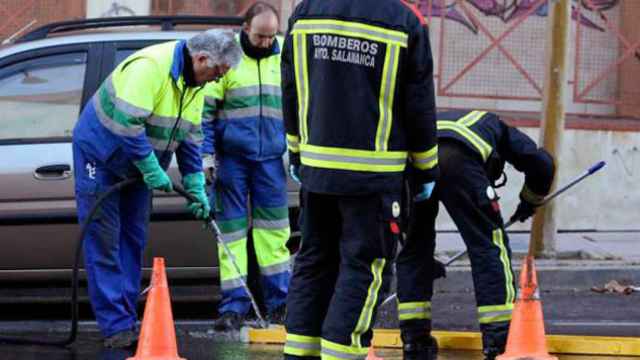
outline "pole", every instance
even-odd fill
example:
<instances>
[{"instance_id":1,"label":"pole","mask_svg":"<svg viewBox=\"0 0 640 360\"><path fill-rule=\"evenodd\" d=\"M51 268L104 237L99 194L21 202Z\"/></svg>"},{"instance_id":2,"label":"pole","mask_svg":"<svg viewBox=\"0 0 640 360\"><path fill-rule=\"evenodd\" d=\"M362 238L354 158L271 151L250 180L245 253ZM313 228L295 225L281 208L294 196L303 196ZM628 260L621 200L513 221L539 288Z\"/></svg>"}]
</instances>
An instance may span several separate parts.
<instances>
[{"instance_id":1,"label":"pole","mask_svg":"<svg viewBox=\"0 0 640 360\"><path fill-rule=\"evenodd\" d=\"M571 19L571 0L550 0L547 32L546 62L544 91L542 109L543 117L540 132L540 143L551 155L554 159L556 168L560 168L559 158L565 121L565 102L567 70L567 63L569 52L569 38ZM530 256L542 255L549 256L555 256L557 227L556 218L556 206L553 202L547 206L540 208L533 220L529 251ZM552 193L556 189L558 176L556 176L551 189Z\"/></svg>"}]
</instances>

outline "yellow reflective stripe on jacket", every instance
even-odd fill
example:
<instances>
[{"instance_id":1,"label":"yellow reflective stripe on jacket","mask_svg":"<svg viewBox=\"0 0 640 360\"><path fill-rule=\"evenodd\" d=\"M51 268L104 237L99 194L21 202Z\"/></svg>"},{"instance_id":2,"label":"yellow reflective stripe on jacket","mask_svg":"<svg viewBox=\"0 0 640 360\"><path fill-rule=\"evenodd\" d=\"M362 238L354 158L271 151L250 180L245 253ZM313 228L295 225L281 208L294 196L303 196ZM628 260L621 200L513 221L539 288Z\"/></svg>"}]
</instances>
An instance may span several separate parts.
<instances>
[{"instance_id":1,"label":"yellow reflective stripe on jacket","mask_svg":"<svg viewBox=\"0 0 640 360\"><path fill-rule=\"evenodd\" d=\"M413 161L413 166L418 169L423 170L428 170L434 168L438 163L438 147L436 144L434 147L424 152L411 152L410 155Z\"/></svg>"},{"instance_id":2,"label":"yellow reflective stripe on jacket","mask_svg":"<svg viewBox=\"0 0 640 360\"><path fill-rule=\"evenodd\" d=\"M294 135L286 134L287 146L289 150L290 151L294 153L299 153L300 151L300 140L299 136Z\"/></svg>"},{"instance_id":3,"label":"yellow reflective stripe on jacket","mask_svg":"<svg viewBox=\"0 0 640 360\"><path fill-rule=\"evenodd\" d=\"M393 104L395 91L396 79L399 61L400 49L398 45L392 45L387 47L382 75L381 88L379 98L379 110L380 116L376 133L375 146L377 151L386 151L388 147L388 142L391 130L393 119Z\"/></svg>"},{"instance_id":4,"label":"yellow reflective stripe on jacket","mask_svg":"<svg viewBox=\"0 0 640 360\"><path fill-rule=\"evenodd\" d=\"M448 130L453 131L457 133L466 139L478 150L482 157L483 161L487 161L492 151L492 147L479 136L467 127L459 124L455 122L446 120L437 121L437 126L438 130Z\"/></svg>"},{"instance_id":5,"label":"yellow reflective stripe on jacket","mask_svg":"<svg viewBox=\"0 0 640 360\"><path fill-rule=\"evenodd\" d=\"M513 303L507 303L509 304L500 305L478 306L478 313L479 323L483 324L499 322L510 321L512 317L512 312L514 307Z\"/></svg>"},{"instance_id":6,"label":"yellow reflective stripe on jacket","mask_svg":"<svg viewBox=\"0 0 640 360\"><path fill-rule=\"evenodd\" d=\"M321 351L321 341L320 337L316 337L292 334L286 334L286 340L284 348L284 353L288 355L300 356L303 357L303 356L320 357Z\"/></svg>"},{"instance_id":7,"label":"yellow reflective stripe on jacket","mask_svg":"<svg viewBox=\"0 0 640 360\"><path fill-rule=\"evenodd\" d=\"M470 127L473 125L483 117L487 112L485 111L472 111L466 115L458 120L457 121L458 124L468 127Z\"/></svg>"},{"instance_id":8,"label":"yellow reflective stripe on jacket","mask_svg":"<svg viewBox=\"0 0 640 360\"><path fill-rule=\"evenodd\" d=\"M503 266L505 280L506 304L510 304L514 302L515 298L515 290L513 280L513 273L511 267L510 260L508 252L504 243L503 233L502 229L495 229L492 234L492 240L495 245L499 248L500 252L500 260Z\"/></svg>"},{"instance_id":9,"label":"yellow reflective stripe on jacket","mask_svg":"<svg viewBox=\"0 0 640 360\"><path fill-rule=\"evenodd\" d=\"M300 144L301 163L308 166L331 169L361 171L382 172L400 172L404 171L406 164L407 152L401 151L393 151L381 152L366 150L361 150L342 148L324 147L306 144Z\"/></svg>"},{"instance_id":10,"label":"yellow reflective stripe on jacket","mask_svg":"<svg viewBox=\"0 0 640 360\"><path fill-rule=\"evenodd\" d=\"M367 296L366 298L355 328L351 335L352 344L361 347L361 335L365 333L369 329L373 315L373 310L378 298L378 294L382 283L382 273L387 260L380 258L382 259L375 259L371 265L371 274L373 279L368 289Z\"/></svg>"},{"instance_id":11,"label":"yellow reflective stripe on jacket","mask_svg":"<svg viewBox=\"0 0 640 360\"><path fill-rule=\"evenodd\" d=\"M386 28L354 22L337 20L320 19L310 20L312 19L297 20L293 28L292 34L312 34L327 33L359 38L396 45L403 47L407 47L408 39L408 35L404 32L392 30Z\"/></svg>"},{"instance_id":12,"label":"yellow reflective stripe on jacket","mask_svg":"<svg viewBox=\"0 0 640 360\"><path fill-rule=\"evenodd\" d=\"M400 321L412 320L419 319L431 319L431 302L414 302L398 303L398 317Z\"/></svg>"},{"instance_id":13,"label":"yellow reflective stripe on jacket","mask_svg":"<svg viewBox=\"0 0 640 360\"><path fill-rule=\"evenodd\" d=\"M302 34L294 34L293 38L294 58L294 69L298 103L298 109L299 129L302 144L307 142L307 121L309 98L309 90L308 73L306 36Z\"/></svg>"},{"instance_id":14,"label":"yellow reflective stripe on jacket","mask_svg":"<svg viewBox=\"0 0 640 360\"><path fill-rule=\"evenodd\" d=\"M354 346L349 346L340 344L327 340L323 338L321 341L321 358L324 360L341 360L345 359L360 360L364 360L368 352L368 348L364 347Z\"/></svg>"}]
</instances>

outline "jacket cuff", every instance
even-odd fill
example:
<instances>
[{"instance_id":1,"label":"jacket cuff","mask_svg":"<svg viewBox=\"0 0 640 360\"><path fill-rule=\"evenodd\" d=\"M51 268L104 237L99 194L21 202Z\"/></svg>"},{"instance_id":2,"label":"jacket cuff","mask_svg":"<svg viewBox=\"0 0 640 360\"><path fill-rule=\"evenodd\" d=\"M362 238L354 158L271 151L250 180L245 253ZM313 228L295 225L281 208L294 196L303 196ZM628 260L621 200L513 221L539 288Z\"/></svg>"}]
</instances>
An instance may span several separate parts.
<instances>
[{"instance_id":1,"label":"jacket cuff","mask_svg":"<svg viewBox=\"0 0 640 360\"><path fill-rule=\"evenodd\" d=\"M522 189L520 193L520 199L527 202L537 206L541 205L544 201L544 196L536 193L534 192L525 184Z\"/></svg>"}]
</instances>

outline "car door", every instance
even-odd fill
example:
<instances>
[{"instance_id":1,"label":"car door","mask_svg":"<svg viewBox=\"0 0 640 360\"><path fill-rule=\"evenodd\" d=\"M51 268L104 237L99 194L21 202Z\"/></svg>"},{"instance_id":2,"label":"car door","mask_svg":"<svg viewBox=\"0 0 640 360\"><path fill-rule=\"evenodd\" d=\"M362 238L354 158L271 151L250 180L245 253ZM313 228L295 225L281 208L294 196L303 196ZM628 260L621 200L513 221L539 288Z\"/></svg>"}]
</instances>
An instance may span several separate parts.
<instances>
[{"instance_id":1,"label":"car door","mask_svg":"<svg viewBox=\"0 0 640 360\"><path fill-rule=\"evenodd\" d=\"M72 172L71 134L82 105L95 89L100 60L101 46L96 44L81 44L30 50L0 58L0 248L0 272L5 271L37 270L50 271L71 268L77 232Z\"/></svg>"},{"instance_id":2,"label":"car door","mask_svg":"<svg viewBox=\"0 0 640 360\"><path fill-rule=\"evenodd\" d=\"M174 193L169 194L158 192L154 194L153 208L148 240L144 258L144 267L151 266L153 257L159 256L164 257L167 265L173 273L181 273L185 276L192 278L199 277L211 277L216 275L211 268L217 265L217 247L214 239L209 232L203 230L201 221L195 221L185 207L185 199ZM105 77L123 60L137 50L150 45L168 40L164 39L155 41L123 41L105 44L103 67L103 73ZM179 184L181 179L174 156L169 172L174 182Z\"/></svg>"}]
</instances>

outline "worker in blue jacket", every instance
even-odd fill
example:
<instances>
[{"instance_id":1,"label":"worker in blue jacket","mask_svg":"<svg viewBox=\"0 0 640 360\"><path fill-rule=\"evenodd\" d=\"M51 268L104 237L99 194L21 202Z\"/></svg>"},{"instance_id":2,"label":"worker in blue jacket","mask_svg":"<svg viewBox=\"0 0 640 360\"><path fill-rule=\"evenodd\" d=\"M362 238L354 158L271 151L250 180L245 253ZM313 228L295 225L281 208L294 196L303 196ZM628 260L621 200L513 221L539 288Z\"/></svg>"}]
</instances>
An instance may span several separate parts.
<instances>
[{"instance_id":1,"label":"worker in blue jacket","mask_svg":"<svg viewBox=\"0 0 640 360\"><path fill-rule=\"evenodd\" d=\"M142 255L147 239L147 228L151 207L151 190L172 191L172 183L166 171L175 152L184 188L198 200L188 204L189 210L198 218L206 218L210 210L205 185L200 148L202 140L201 117L204 100L202 88L205 83L219 78L239 61L240 51L230 32L210 29L187 40L173 41L148 47L131 54L110 74L84 108L73 132L73 144L75 187L79 222L84 221L99 195L123 179L140 177L144 180L114 192L102 202L96 216L89 222L84 242L85 268L87 273L89 296L106 347L126 347L134 344L138 336L135 327L137 319L136 309L140 288Z\"/></svg>"}]
</instances>

